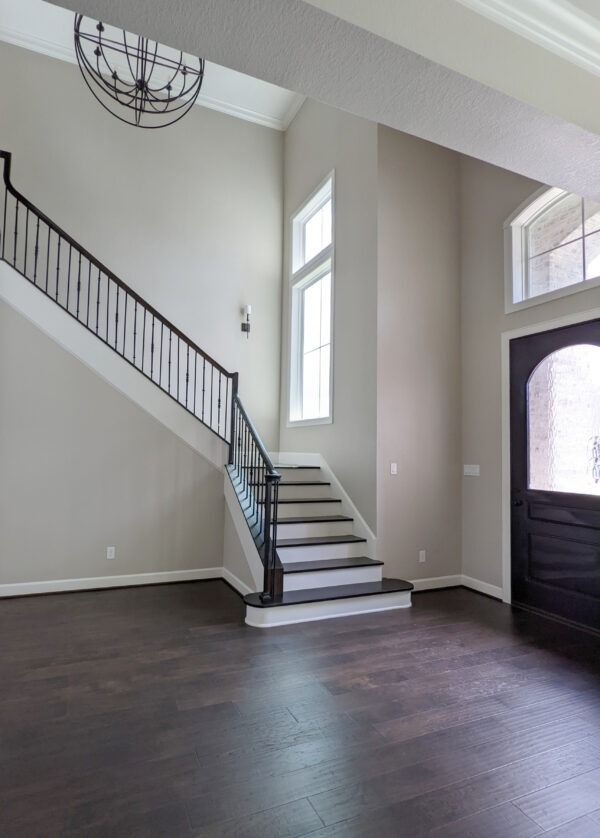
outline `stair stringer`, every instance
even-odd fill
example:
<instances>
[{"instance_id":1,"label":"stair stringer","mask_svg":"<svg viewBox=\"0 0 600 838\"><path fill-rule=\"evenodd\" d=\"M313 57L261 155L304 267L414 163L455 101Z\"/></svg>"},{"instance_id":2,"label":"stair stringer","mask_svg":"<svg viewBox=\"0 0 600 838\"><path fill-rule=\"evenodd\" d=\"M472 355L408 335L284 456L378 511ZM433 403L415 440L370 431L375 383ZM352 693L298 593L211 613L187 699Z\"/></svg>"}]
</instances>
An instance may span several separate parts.
<instances>
[{"instance_id":1,"label":"stair stringer","mask_svg":"<svg viewBox=\"0 0 600 838\"><path fill-rule=\"evenodd\" d=\"M166 427L217 468L222 469L227 459L228 446L207 427L189 413L152 382L84 327L30 282L25 279L6 262L0 260L0 299L11 307L108 383Z\"/></svg>"},{"instance_id":2,"label":"stair stringer","mask_svg":"<svg viewBox=\"0 0 600 838\"><path fill-rule=\"evenodd\" d=\"M240 505L239 499L226 469L224 475L224 491L226 511L224 528L223 559L223 578L242 595L263 590L264 568Z\"/></svg>"}]
</instances>

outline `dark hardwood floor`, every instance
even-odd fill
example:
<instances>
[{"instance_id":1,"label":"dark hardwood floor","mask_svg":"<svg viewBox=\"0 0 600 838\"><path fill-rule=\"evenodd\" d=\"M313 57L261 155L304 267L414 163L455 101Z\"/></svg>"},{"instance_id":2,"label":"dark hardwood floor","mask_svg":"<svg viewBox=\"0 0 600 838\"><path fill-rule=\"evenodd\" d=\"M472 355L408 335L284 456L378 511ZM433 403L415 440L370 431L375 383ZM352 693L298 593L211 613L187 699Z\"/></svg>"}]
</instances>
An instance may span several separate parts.
<instances>
[{"instance_id":1,"label":"dark hardwood floor","mask_svg":"<svg viewBox=\"0 0 600 838\"><path fill-rule=\"evenodd\" d=\"M244 627L242 600L220 581L0 601L0 836L58 836L184 836L286 838L308 835L318 838L433 836L440 838L521 838L540 835L562 838L600 837L600 640L463 590L414 595L414 609L265 630Z\"/></svg>"}]
</instances>

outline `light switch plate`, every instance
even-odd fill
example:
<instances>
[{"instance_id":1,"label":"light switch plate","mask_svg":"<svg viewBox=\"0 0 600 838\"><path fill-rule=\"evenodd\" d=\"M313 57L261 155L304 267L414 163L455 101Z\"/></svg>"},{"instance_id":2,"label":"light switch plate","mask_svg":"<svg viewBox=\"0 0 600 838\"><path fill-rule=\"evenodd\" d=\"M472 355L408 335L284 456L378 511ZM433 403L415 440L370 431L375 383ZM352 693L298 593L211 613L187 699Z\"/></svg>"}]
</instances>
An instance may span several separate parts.
<instances>
[{"instance_id":1,"label":"light switch plate","mask_svg":"<svg viewBox=\"0 0 600 838\"><path fill-rule=\"evenodd\" d=\"M394 476L398 474L398 466L396 462L391 462L390 465L390 474Z\"/></svg>"}]
</instances>

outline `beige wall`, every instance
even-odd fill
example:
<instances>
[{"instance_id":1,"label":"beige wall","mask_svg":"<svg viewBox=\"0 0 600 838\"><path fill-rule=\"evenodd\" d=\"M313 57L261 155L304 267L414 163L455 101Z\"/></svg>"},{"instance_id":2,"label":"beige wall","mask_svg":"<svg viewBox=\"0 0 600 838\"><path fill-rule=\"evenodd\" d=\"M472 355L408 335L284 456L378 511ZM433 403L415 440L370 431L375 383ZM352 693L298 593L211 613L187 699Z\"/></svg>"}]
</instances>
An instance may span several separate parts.
<instances>
[{"instance_id":1,"label":"beige wall","mask_svg":"<svg viewBox=\"0 0 600 838\"><path fill-rule=\"evenodd\" d=\"M282 345L282 389L280 450L318 452L325 458L369 525L374 529L376 525L376 355L377 199L377 128L375 124L308 100L287 131L285 146L285 240ZM288 428L289 338L289 219L331 170L335 170L335 234L333 424Z\"/></svg>"},{"instance_id":2,"label":"beige wall","mask_svg":"<svg viewBox=\"0 0 600 838\"><path fill-rule=\"evenodd\" d=\"M463 574L497 586L502 586L502 474L501 333L600 306L600 289L590 289L556 301L529 308L508 315L504 315L504 271L503 224L519 205L538 188L539 184L504 170L464 156L461 161L462 336L463 401L463 463L481 464L480 478L463 477Z\"/></svg>"},{"instance_id":3,"label":"beige wall","mask_svg":"<svg viewBox=\"0 0 600 838\"><path fill-rule=\"evenodd\" d=\"M5 304L0 305L0 584L221 567L223 551L223 474L187 445ZM106 546L116 545L116 561L106 560Z\"/></svg>"},{"instance_id":4,"label":"beige wall","mask_svg":"<svg viewBox=\"0 0 600 838\"><path fill-rule=\"evenodd\" d=\"M11 82L0 86L0 147L13 152L13 182L21 191L224 366L240 372L240 390L257 427L270 446L277 447L279 431L279 353L280 339L283 134L197 106L183 120L163 130L140 130L124 124L105 112L92 97L75 66L0 42L0 77ZM240 332L240 307L247 303L253 305L253 327L249 342Z\"/></svg>"},{"instance_id":5,"label":"beige wall","mask_svg":"<svg viewBox=\"0 0 600 838\"><path fill-rule=\"evenodd\" d=\"M386 562L386 575L412 579L460 574L460 332L459 211L459 159L454 152L380 126L378 148L378 400L377 470L378 504L378 557ZM418 564L419 550L427 550L426 564ZM390 462L398 462L398 476L390 475Z\"/></svg>"}]
</instances>

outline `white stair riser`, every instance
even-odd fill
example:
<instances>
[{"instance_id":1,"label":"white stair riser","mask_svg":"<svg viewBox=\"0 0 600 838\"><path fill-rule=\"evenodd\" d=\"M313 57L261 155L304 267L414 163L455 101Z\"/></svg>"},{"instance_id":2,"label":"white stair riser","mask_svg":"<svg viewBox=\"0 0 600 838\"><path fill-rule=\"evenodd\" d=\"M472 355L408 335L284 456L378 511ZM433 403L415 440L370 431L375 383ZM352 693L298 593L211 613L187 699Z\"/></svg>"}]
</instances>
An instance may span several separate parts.
<instances>
[{"instance_id":1,"label":"white stair riser","mask_svg":"<svg viewBox=\"0 0 600 838\"><path fill-rule=\"evenodd\" d=\"M321 469L309 468L288 468L276 466L276 471L281 475L283 480L323 480L324 478Z\"/></svg>"},{"instance_id":2,"label":"white stair riser","mask_svg":"<svg viewBox=\"0 0 600 838\"><path fill-rule=\"evenodd\" d=\"M312 503L287 503L278 505L278 520L283 520L287 518L304 516L309 517L314 516L337 515L342 514L342 506L341 501L321 503L316 502Z\"/></svg>"},{"instance_id":3,"label":"white stair riser","mask_svg":"<svg viewBox=\"0 0 600 838\"><path fill-rule=\"evenodd\" d=\"M280 558L283 563L297 561L312 561L323 559L354 557L366 555L365 550L366 546L364 542L352 542L348 543L338 543L291 547L282 547L279 543L277 548Z\"/></svg>"},{"instance_id":4,"label":"white stair riser","mask_svg":"<svg viewBox=\"0 0 600 838\"><path fill-rule=\"evenodd\" d=\"M352 568L323 571L314 571L303 573L284 574L284 591L307 589L381 581L382 575L382 566L370 566L361 568Z\"/></svg>"},{"instance_id":5,"label":"white stair riser","mask_svg":"<svg viewBox=\"0 0 600 838\"><path fill-rule=\"evenodd\" d=\"M336 522L309 523L285 524L280 522L277 529L278 539L293 538L303 538L336 535L345 535L352 532L353 528L353 522L343 521Z\"/></svg>"},{"instance_id":6,"label":"white stair riser","mask_svg":"<svg viewBox=\"0 0 600 838\"><path fill-rule=\"evenodd\" d=\"M279 497L288 499L301 498L324 497L331 496L331 487L327 485L320 485L308 485L288 486L280 485L279 490Z\"/></svg>"},{"instance_id":7,"label":"white stair riser","mask_svg":"<svg viewBox=\"0 0 600 838\"><path fill-rule=\"evenodd\" d=\"M257 608L250 606L246 607L246 624L256 627L267 628L282 625L347 616L355 614L368 613L410 607L411 603L411 597L410 592L392 593L375 595L281 607Z\"/></svg>"}]
</instances>

